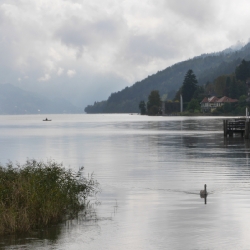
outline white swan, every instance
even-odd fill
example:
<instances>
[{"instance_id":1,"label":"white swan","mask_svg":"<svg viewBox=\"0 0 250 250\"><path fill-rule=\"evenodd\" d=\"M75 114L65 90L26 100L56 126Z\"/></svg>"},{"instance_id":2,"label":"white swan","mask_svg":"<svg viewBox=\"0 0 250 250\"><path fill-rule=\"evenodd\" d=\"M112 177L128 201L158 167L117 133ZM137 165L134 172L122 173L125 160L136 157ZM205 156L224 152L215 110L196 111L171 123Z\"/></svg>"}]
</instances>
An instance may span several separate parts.
<instances>
[{"instance_id":1,"label":"white swan","mask_svg":"<svg viewBox=\"0 0 250 250\"><path fill-rule=\"evenodd\" d=\"M206 196L208 193L206 189L206 183L204 186L204 190L201 190L200 192L200 196Z\"/></svg>"}]
</instances>

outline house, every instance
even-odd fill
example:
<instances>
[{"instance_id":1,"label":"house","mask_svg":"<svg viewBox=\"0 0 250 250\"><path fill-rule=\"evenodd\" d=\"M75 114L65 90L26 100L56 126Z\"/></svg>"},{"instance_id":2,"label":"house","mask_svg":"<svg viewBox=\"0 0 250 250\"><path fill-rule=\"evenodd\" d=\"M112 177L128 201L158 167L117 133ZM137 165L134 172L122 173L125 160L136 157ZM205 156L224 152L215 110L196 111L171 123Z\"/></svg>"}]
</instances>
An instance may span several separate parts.
<instances>
[{"instance_id":1,"label":"house","mask_svg":"<svg viewBox=\"0 0 250 250\"><path fill-rule=\"evenodd\" d=\"M200 104L201 104L201 111L204 112L211 112L218 107L220 107L224 105L226 103L234 103L239 101L237 99L233 99L226 96L220 97L222 98L218 98L215 96L213 96L209 98L207 97L205 97Z\"/></svg>"}]
</instances>

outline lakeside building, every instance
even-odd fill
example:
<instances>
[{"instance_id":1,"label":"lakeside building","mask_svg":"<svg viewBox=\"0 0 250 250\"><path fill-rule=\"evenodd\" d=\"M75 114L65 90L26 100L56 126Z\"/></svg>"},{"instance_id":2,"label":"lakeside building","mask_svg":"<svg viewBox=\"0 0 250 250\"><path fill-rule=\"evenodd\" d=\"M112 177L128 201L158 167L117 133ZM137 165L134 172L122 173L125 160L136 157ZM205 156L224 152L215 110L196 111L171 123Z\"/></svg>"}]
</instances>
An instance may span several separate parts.
<instances>
[{"instance_id":1,"label":"lakeside building","mask_svg":"<svg viewBox=\"0 0 250 250\"><path fill-rule=\"evenodd\" d=\"M222 106L226 103L234 103L239 101L237 99L233 99L226 96L220 97L222 98L218 98L215 96L213 96L209 98L207 97L205 97L200 104L201 104L201 111L204 112L211 112L217 108Z\"/></svg>"}]
</instances>

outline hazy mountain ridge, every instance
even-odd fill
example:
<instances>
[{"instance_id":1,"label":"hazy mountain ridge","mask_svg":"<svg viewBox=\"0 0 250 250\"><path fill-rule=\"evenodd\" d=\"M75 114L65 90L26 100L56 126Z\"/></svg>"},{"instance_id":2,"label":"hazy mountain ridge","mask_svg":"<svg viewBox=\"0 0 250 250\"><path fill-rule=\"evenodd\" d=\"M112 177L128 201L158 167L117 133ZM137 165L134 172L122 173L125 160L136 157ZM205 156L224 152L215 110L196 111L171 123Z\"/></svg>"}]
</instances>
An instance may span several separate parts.
<instances>
[{"instance_id":1,"label":"hazy mountain ridge","mask_svg":"<svg viewBox=\"0 0 250 250\"><path fill-rule=\"evenodd\" d=\"M57 98L51 100L41 95L32 92L26 91L15 86L10 84L0 84L0 115L9 114L47 114L58 113L56 114L65 113L82 113L80 109L72 105L72 104L65 100Z\"/></svg>"},{"instance_id":2,"label":"hazy mountain ridge","mask_svg":"<svg viewBox=\"0 0 250 250\"><path fill-rule=\"evenodd\" d=\"M182 62L173 65L146 78L139 82L137 82L133 85L115 93L111 94L107 101L97 102L94 105L90 105L85 108L86 113L119 113L138 112L138 105L141 100L147 100L149 93L153 90L159 90L161 96L167 95L168 99L172 99L175 93L183 83L184 76L189 69L192 69L197 77L199 84L204 84L208 82L211 82L220 75L229 74L233 72L243 59L250 60L250 42L238 50L230 48L223 51L209 54L204 54Z\"/></svg>"}]
</instances>

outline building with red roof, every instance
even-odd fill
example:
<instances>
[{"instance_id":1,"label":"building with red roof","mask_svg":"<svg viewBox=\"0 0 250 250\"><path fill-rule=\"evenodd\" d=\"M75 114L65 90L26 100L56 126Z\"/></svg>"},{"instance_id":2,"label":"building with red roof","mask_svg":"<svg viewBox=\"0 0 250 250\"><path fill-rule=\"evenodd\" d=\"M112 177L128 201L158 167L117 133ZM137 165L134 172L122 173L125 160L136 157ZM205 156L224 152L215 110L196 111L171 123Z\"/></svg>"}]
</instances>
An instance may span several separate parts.
<instances>
[{"instance_id":1,"label":"building with red roof","mask_svg":"<svg viewBox=\"0 0 250 250\"><path fill-rule=\"evenodd\" d=\"M224 105L226 103L234 103L239 101L237 99L233 99L226 96L220 97L222 98L218 98L215 96L213 96L209 98L207 97L205 97L200 104L201 104L201 111L204 112L211 112L218 107L220 107Z\"/></svg>"}]
</instances>

